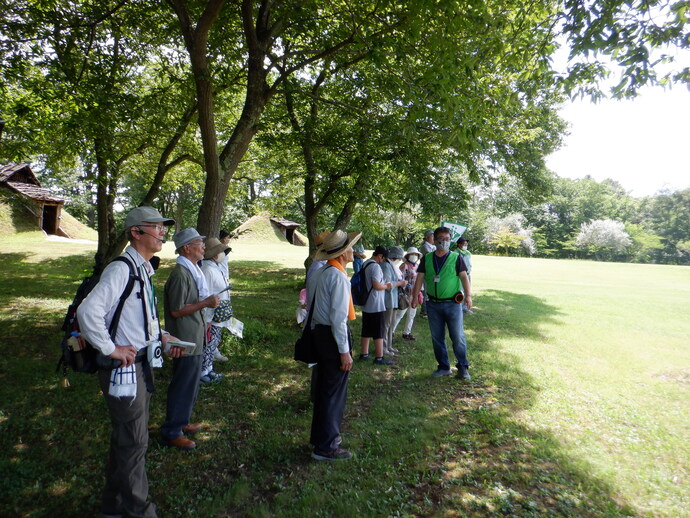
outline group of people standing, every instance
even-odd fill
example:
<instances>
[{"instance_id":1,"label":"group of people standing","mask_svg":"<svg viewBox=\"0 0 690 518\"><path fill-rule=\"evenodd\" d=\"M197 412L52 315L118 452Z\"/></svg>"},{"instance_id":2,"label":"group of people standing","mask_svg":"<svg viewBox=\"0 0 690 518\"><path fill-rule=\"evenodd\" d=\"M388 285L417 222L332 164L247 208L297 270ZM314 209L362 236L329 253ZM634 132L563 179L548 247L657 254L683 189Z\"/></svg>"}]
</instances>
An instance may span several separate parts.
<instances>
[{"instance_id":1,"label":"group of people standing","mask_svg":"<svg viewBox=\"0 0 690 518\"><path fill-rule=\"evenodd\" d=\"M399 301L409 295L408 320L413 322L417 307L424 301L437 365L432 377L444 377L452 374L446 343L446 327L449 332L456 361L457 377L464 380L470 379L463 319L464 309L471 312L472 302L468 267L461 253L451 251L451 231L444 226L426 234L421 253L412 246L405 254L400 247L375 247L371 258L355 266L356 275L361 269L368 295L362 306L361 347L360 360L370 359L369 344L374 339L374 365L393 365L392 361L384 356L396 354L392 338L396 325L405 316L398 308ZM314 261L307 275L307 299L312 316L311 326L317 345L317 362L312 380L312 391L314 407L311 431L312 457L318 460L339 460L351 458L351 452L342 447L341 426L346 402L349 374L352 368L352 335L347 322L356 318L345 265L354 261L357 253L363 256L363 248L355 249L362 233L347 233L337 230L324 237L314 256ZM402 338L412 340L411 323ZM458 242L459 249L466 247L463 240Z\"/></svg>"},{"instance_id":2,"label":"group of people standing","mask_svg":"<svg viewBox=\"0 0 690 518\"><path fill-rule=\"evenodd\" d=\"M161 250L168 228L176 223L150 207L137 207L127 214L124 227L129 243L120 260L111 262L102 272L99 282L76 310L82 337L99 352L99 381L112 426L100 516L157 517L156 506L148 500L148 482L145 465L148 437L149 404L154 387L153 367L158 366L161 352L173 359L172 376L167 393L166 416L160 430L162 444L187 451L197 447L191 437L204 427L190 420L201 384L214 382L213 362L223 358L218 347L230 300L227 264L227 234L215 239L200 235L193 227L179 231L173 237L178 258L164 288L165 330L159 321L151 258ZM441 226L433 234L436 251L423 255L413 247L405 253L398 247L376 247L372 258L362 264L374 295L363 308L362 355L366 358L369 338L374 338L375 364L391 364L384 356L384 350L393 351L392 332L405 314L397 311L398 289L410 296L405 336L411 340L411 326L423 286L427 294L427 311L438 368L433 376L451 375L445 343L445 326L449 328L460 378L469 379L461 308L456 295L462 291L469 310L472 306L467 268L459 254L448 251L451 232ZM353 365L352 336L348 323L356 318L346 266L355 260L354 248L362 234L336 231L323 235L306 285L312 314L311 325L317 344L317 362L313 377L313 415L311 431L312 457L318 460L337 460L350 458L352 454L342 447L341 427L346 401L349 375ZM125 290L134 277L136 287L128 296ZM120 314L118 326L111 326L116 311ZM362 248L356 258L364 260ZM214 318L220 311L225 317Z\"/></svg>"},{"instance_id":3,"label":"group of people standing","mask_svg":"<svg viewBox=\"0 0 690 518\"><path fill-rule=\"evenodd\" d=\"M369 345L372 339L374 343L374 353L373 364L378 365L390 365L394 363L384 355L393 356L399 352L393 345L393 337L396 327L406 312L408 313L407 332L402 334L405 340L414 340L411 331L417 308L411 308L410 299L416 275L417 264L421 255L414 246L404 253L401 247L394 246L389 249L384 246L377 246L370 259L363 263L362 267L365 289L368 295L362 309L361 353L358 360L370 359Z\"/></svg>"},{"instance_id":4,"label":"group of people standing","mask_svg":"<svg viewBox=\"0 0 690 518\"><path fill-rule=\"evenodd\" d=\"M150 207L138 207L129 212L125 220L125 230L129 243L120 260L112 262L104 269L97 284L76 310L82 337L99 352L99 379L112 424L109 455L106 467L106 482L101 501L101 516L156 517L156 506L148 500L148 482L145 465L149 434L148 429L150 397L154 390L153 368L161 365L160 355L164 353L173 360L172 375L167 394L165 420L160 429L161 443L182 450L193 450L197 445L189 437L202 430L203 424L190 421L201 384L220 378L213 370L213 361L224 358L218 349L224 320L212 318L222 304L231 315L227 265L228 235L221 235L220 239L203 237L193 228L183 229L173 236L178 259L164 287L165 330L161 325L158 316L156 295L152 278L155 273L151 260L161 249L167 231L175 222ZM118 325L114 329L111 323L132 276L136 278L135 287L123 301Z\"/></svg>"}]
</instances>

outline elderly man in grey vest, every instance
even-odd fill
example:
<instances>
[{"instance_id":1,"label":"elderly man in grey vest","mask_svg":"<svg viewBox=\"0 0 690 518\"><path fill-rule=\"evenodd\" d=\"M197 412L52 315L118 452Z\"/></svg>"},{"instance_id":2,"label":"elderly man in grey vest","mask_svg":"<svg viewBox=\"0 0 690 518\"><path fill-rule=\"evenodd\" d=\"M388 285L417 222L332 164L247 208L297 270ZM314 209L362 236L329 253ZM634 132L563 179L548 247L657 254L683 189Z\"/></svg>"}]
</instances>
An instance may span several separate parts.
<instances>
[{"instance_id":1,"label":"elderly man in grey vest","mask_svg":"<svg viewBox=\"0 0 690 518\"><path fill-rule=\"evenodd\" d=\"M173 363L173 374L168 390L166 419L161 428L161 435L164 444L184 450L194 449L197 445L186 436L200 431L202 424L189 422L198 393L207 323L204 319L204 309L218 307L220 300L219 296L209 293L205 278L197 263L203 259L205 249L204 238L193 227L181 231L174 236L176 251L179 255L176 265L165 284L164 305L166 326L170 332L184 341L197 344L192 353L186 351L183 357L175 359Z\"/></svg>"}]
</instances>

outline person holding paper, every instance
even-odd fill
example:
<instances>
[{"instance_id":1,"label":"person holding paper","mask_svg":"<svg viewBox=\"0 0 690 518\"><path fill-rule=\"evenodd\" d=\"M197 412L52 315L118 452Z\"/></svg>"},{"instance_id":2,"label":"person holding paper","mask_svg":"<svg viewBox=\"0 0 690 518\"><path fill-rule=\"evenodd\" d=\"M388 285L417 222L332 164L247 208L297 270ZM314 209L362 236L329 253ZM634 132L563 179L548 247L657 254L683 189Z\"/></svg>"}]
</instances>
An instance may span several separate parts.
<instances>
[{"instance_id":1,"label":"person holding paper","mask_svg":"<svg viewBox=\"0 0 690 518\"><path fill-rule=\"evenodd\" d=\"M199 423L190 423L191 416L198 393L201 373L203 346L205 341L207 325L204 315L204 309L218 307L221 298L210 293L204 276L197 263L203 259L205 248L203 238L194 228L187 228L177 233L173 238L179 258L165 285L164 292L165 323L168 329L183 341L194 342L197 346L192 353L173 360L173 375L168 389L166 419L161 428L162 441L165 445L184 450L194 449L197 445L186 436L198 432L203 426Z\"/></svg>"},{"instance_id":2,"label":"person holding paper","mask_svg":"<svg viewBox=\"0 0 690 518\"><path fill-rule=\"evenodd\" d=\"M206 238L204 260L201 266L210 293L219 296L222 304L230 304L229 284L222 262L231 249L216 238ZM220 322L212 321L216 308L206 308L206 320L211 322L209 341L204 346L200 384L208 384L221 381L223 375L216 373L213 369L213 362L219 355L227 360L224 356L220 355L219 348L221 341L223 327L227 326L227 322Z\"/></svg>"},{"instance_id":3,"label":"person holding paper","mask_svg":"<svg viewBox=\"0 0 690 518\"><path fill-rule=\"evenodd\" d=\"M149 405L153 387L153 374L147 357L148 341L160 339L169 356L180 357L183 349L167 346L175 338L161 329L155 308L156 302L152 277L155 273L150 261L156 252L160 251L169 226L174 224L174 220L164 217L153 207L137 207L127 214L124 225L129 244L122 257L133 265L143 283L138 282L125 302L117 330L112 338L108 330L120 298L130 278L129 266L121 261L112 261L104 270L98 283L76 310L82 336L102 354L120 362L120 368L99 370L98 375L101 390L107 406L112 426L110 449L105 471L106 480L101 502L101 516L133 516L151 518L157 517L155 504L148 500L149 487L145 463L148 440Z\"/></svg>"}]
</instances>

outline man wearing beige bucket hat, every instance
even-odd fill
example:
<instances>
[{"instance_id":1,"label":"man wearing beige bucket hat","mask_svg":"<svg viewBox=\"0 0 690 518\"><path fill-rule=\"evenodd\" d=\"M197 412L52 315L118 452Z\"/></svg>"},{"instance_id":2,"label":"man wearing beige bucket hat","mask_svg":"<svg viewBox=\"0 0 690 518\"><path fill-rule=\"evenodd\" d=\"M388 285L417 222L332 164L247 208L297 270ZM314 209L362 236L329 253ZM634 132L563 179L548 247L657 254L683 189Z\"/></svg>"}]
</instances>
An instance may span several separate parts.
<instances>
[{"instance_id":1,"label":"man wearing beige bucket hat","mask_svg":"<svg viewBox=\"0 0 690 518\"><path fill-rule=\"evenodd\" d=\"M317 347L317 367L312 379L314 406L310 441L314 448L311 456L317 460L342 460L350 458L352 454L340 446L342 441L340 430L346 403L349 373L352 367L352 337L347 321L356 318L350 292L350 283L344 267L353 260L353 245L361 238L361 232L346 233L338 229L325 236L321 245L315 253L314 260L325 260L326 264L310 276L307 283L307 291L310 295L311 327Z\"/></svg>"}]
</instances>

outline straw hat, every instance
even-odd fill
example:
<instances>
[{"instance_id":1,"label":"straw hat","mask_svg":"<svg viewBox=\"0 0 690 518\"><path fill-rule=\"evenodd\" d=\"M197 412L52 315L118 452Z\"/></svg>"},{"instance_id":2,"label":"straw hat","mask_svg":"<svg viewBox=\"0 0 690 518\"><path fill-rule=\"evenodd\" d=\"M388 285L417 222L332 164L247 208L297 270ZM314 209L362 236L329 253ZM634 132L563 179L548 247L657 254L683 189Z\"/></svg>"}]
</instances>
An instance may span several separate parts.
<instances>
[{"instance_id":1,"label":"straw hat","mask_svg":"<svg viewBox=\"0 0 690 518\"><path fill-rule=\"evenodd\" d=\"M318 247L322 244L324 240L330 233L329 231L324 231L319 234L315 236L315 242Z\"/></svg>"},{"instance_id":2,"label":"straw hat","mask_svg":"<svg viewBox=\"0 0 690 518\"><path fill-rule=\"evenodd\" d=\"M356 232L346 233L341 230L337 230L324 237L323 242L314 255L314 260L327 260L337 257L352 247L361 237L361 232Z\"/></svg>"}]
</instances>

